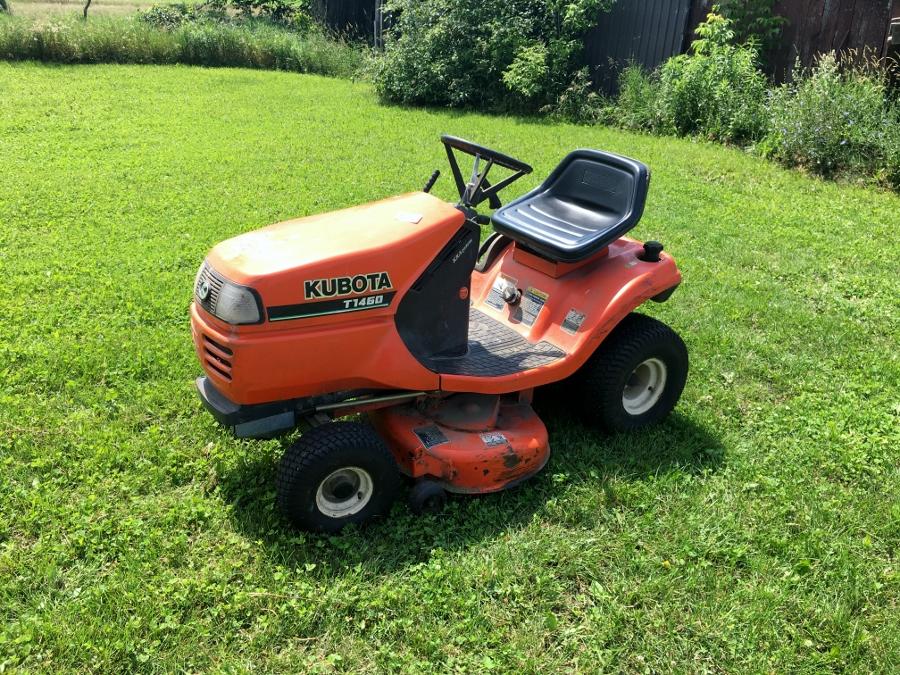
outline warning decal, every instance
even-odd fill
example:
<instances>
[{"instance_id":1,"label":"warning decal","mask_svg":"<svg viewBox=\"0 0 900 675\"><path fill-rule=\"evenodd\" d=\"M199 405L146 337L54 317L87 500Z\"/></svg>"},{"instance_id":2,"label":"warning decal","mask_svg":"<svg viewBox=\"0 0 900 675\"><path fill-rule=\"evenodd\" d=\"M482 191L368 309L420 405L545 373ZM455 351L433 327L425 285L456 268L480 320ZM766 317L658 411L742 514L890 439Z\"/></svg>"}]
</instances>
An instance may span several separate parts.
<instances>
[{"instance_id":1,"label":"warning decal","mask_svg":"<svg viewBox=\"0 0 900 675\"><path fill-rule=\"evenodd\" d=\"M482 440L486 447L493 447L501 445L507 445L508 441L504 434L500 432L485 432L480 434Z\"/></svg>"},{"instance_id":2,"label":"warning decal","mask_svg":"<svg viewBox=\"0 0 900 675\"><path fill-rule=\"evenodd\" d=\"M561 326L562 330L570 334L574 335L581 326L585 318L585 314L572 307L568 312Z\"/></svg>"},{"instance_id":3,"label":"warning decal","mask_svg":"<svg viewBox=\"0 0 900 675\"><path fill-rule=\"evenodd\" d=\"M515 287L517 283L517 280L502 274L498 274L490 291L485 301L486 304L497 310L503 310L505 303L502 296L504 289L510 286Z\"/></svg>"},{"instance_id":4,"label":"warning decal","mask_svg":"<svg viewBox=\"0 0 900 675\"><path fill-rule=\"evenodd\" d=\"M438 445L449 443L449 440L437 425L432 425L424 427L420 427L412 430L427 450Z\"/></svg>"},{"instance_id":5,"label":"warning decal","mask_svg":"<svg viewBox=\"0 0 900 675\"><path fill-rule=\"evenodd\" d=\"M549 297L548 294L533 287L529 287L522 296L521 305L521 320L524 325L532 326L540 313Z\"/></svg>"}]
</instances>

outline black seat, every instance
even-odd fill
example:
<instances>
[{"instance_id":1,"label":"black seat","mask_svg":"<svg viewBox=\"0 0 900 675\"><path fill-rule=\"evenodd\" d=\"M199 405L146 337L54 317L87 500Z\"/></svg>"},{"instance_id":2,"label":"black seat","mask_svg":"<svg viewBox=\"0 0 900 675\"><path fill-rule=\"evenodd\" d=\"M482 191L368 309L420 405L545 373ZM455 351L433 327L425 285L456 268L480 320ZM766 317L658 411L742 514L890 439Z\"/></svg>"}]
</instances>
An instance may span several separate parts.
<instances>
[{"instance_id":1,"label":"black seat","mask_svg":"<svg viewBox=\"0 0 900 675\"><path fill-rule=\"evenodd\" d=\"M641 162L611 153L581 148L568 154L540 186L496 211L492 218L495 229L543 256L555 261L576 262L601 250L634 227L642 215L649 185L649 168Z\"/></svg>"}]
</instances>

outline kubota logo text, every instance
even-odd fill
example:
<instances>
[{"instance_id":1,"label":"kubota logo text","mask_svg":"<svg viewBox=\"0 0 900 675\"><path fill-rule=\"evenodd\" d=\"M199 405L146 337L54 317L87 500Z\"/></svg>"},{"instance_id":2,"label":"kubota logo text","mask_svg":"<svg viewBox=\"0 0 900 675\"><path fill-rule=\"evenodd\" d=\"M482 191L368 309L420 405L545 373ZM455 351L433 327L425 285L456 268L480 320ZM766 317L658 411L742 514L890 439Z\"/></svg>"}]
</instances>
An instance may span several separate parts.
<instances>
[{"instance_id":1,"label":"kubota logo text","mask_svg":"<svg viewBox=\"0 0 900 675\"><path fill-rule=\"evenodd\" d=\"M352 294L363 294L392 288L392 284L387 272L377 272L351 276L306 280L304 284L305 299L312 299L341 296Z\"/></svg>"}]
</instances>

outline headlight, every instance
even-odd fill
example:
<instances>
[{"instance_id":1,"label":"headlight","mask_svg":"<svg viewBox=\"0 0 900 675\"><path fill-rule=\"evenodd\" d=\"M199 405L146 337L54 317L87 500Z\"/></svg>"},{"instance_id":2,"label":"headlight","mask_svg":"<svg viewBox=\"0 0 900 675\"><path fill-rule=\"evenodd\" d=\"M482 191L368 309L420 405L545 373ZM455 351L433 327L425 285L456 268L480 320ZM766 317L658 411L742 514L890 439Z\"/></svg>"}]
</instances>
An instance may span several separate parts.
<instances>
[{"instance_id":1,"label":"headlight","mask_svg":"<svg viewBox=\"0 0 900 675\"><path fill-rule=\"evenodd\" d=\"M230 324L252 324L262 322L261 302L258 295L253 289L232 283L217 273L208 263L204 262L199 271L195 280L195 297L198 303L207 311L218 318Z\"/></svg>"}]
</instances>

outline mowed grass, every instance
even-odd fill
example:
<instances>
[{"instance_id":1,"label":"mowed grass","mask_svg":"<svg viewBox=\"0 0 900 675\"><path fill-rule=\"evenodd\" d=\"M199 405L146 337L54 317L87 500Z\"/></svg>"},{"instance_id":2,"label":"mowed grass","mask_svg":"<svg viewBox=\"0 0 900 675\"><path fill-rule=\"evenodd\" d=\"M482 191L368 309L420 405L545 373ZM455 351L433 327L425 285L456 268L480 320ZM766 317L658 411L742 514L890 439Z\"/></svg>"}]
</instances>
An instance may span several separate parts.
<instances>
[{"instance_id":1,"label":"mowed grass","mask_svg":"<svg viewBox=\"0 0 900 675\"><path fill-rule=\"evenodd\" d=\"M0 69L0 408L0 669L127 671L610 671L895 672L900 665L898 542L900 538L900 304L896 244L900 197L806 178L734 150L686 141L516 119L379 106L367 85L283 73L167 67L4 65ZM680 262L685 282L668 303L644 308L682 333L692 356L689 382L674 416L653 431L616 437L600 437L558 405L543 407L554 453L544 472L516 490L481 498L455 498L441 516L416 518L399 502L388 520L331 538L292 531L274 509L273 473L283 442L236 442L199 405L191 382L198 372L186 318L195 271L213 243L272 222L418 189L435 167L446 171L440 132L468 137L533 162L536 172L511 190L507 199L536 184L573 147L603 148L640 158L654 169L649 204L635 235L662 241ZM450 200L452 183L445 174L435 191Z\"/></svg>"}]
</instances>

